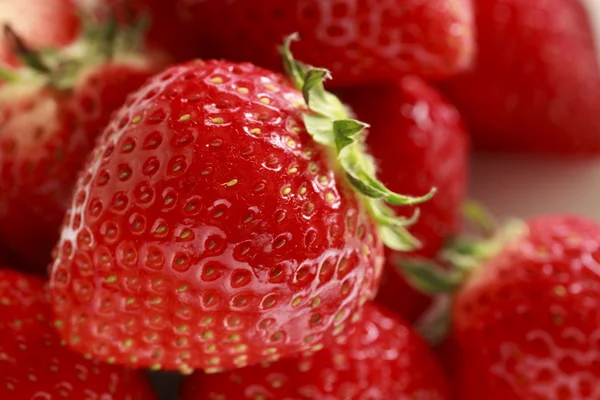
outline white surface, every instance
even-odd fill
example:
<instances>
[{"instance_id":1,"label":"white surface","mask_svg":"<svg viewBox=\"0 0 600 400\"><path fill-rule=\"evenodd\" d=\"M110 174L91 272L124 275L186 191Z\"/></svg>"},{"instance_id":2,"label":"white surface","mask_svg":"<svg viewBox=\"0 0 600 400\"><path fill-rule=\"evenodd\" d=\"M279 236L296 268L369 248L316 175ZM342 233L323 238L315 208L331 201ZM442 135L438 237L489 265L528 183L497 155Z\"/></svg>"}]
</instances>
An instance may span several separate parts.
<instances>
[{"instance_id":1,"label":"white surface","mask_svg":"<svg viewBox=\"0 0 600 400\"><path fill-rule=\"evenodd\" d=\"M536 159L529 156L494 155L477 155L472 159L470 197L483 203L499 218L514 217L524 218L545 213L571 213L591 217L600 221L600 158L592 160L576 160Z\"/></svg>"}]
</instances>

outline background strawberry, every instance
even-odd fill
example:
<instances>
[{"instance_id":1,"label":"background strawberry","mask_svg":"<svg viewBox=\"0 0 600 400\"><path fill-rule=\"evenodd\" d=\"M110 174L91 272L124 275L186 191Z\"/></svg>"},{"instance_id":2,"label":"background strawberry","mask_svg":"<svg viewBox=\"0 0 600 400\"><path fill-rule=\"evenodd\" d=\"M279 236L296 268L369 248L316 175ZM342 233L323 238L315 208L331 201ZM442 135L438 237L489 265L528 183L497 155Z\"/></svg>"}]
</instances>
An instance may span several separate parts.
<instances>
[{"instance_id":1,"label":"background strawberry","mask_svg":"<svg viewBox=\"0 0 600 400\"><path fill-rule=\"evenodd\" d=\"M393 194L371 176L372 165L356 136L362 133L363 125L348 118L341 102L323 89L318 69L302 70L286 53L292 79L305 93L305 98L285 77L254 66L223 61L193 61L167 69L134 93L105 130L77 185L72 207L65 223L51 278L52 295L60 332L73 348L97 358L156 369L205 369L210 371L272 360L302 351L315 351L352 329L362 305L374 295L384 257L378 227L385 233L386 244L409 247L404 221L391 216L383 201L411 203L422 200ZM85 326L77 322L83 314L89 317ZM379 199L355 194L356 188ZM340 173L353 178L352 187Z\"/></svg>"},{"instance_id":2,"label":"background strawberry","mask_svg":"<svg viewBox=\"0 0 600 400\"><path fill-rule=\"evenodd\" d=\"M76 37L79 30L79 20L71 0L0 0L0 25L9 24L24 40L30 46L34 48L61 47L71 43ZM0 64L5 63L15 65L19 62L6 38L0 38Z\"/></svg>"},{"instance_id":3,"label":"background strawberry","mask_svg":"<svg viewBox=\"0 0 600 400\"><path fill-rule=\"evenodd\" d=\"M449 1L441 0L422 2L410 0L391 1L379 0L341 1L293 0L284 2L272 0L253 1L249 0L209 1L179 0L172 3L181 22L161 31L167 34L177 27L181 42L197 47L209 57L251 62L270 69L279 70L281 66L276 49L283 37L298 31L302 40L297 46L296 55L306 63L329 68L336 78L331 85L343 85L395 78L405 73L415 73L435 77L446 76L462 70L470 64L474 48L472 12L470 0ZM150 1L154 19L160 23L165 11Z\"/></svg>"},{"instance_id":4,"label":"background strawberry","mask_svg":"<svg viewBox=\"0 0 600 400\"><path fill-rule=\"evenodd\" d=\"M29 65L5 71L0 84L0 239L23 260L22 264L42 272L50 260L50 253L58 238L60 225L71 198L76 176L97 136L107 123L111 113L123 103L127 94L138 87L163 65L163 60L154 54L146 54L136 49L134 32L123 32L114 38L109 25L88 27L80 41L55 53L28 53L27 49L16 50L29 56ZM19 47L18 39L7 33L14 47Z\"/></svg>"},{"instance_id":5,"label":"background strawberry","mask_svg":"<svg viewBox=\"0 0 600 400\"><path fill-rule=\"evenodd\" d=\"M468 156L468 137L459 114L453 106L435 89L418 77L406 76L392 85L358 88L342 93L342 99L350 105L359 119L371 124L367 144L379 167L381 180L392 190L413 194L424 193L432 187L438 188L436 195L429 201L419 206L421 213L419 220L410 228L411 233L421 241L422 247L417 254L426 257L434 257L448 238L458 233L461 221L460 212L466 189ZM411 322L420 316L430 303L429 297L411 288L394 265L396 261L403 253L387 250L388 257L377 300ZM415 211L414 207L397 207L396 212L408 216Z\"/></svg>"},{"instance_id":6,"label":"background strawberry","mask_svg":"<svg viewBox=\"0 0 600 400\"><path fill-rule=\"evenodd\" d=\"M552 153L600 153L600 121L597 117L600 107L600 70L589 19L580 1L560 0L527 1L523 0L475 0L478 50L473 70L449 81L443 85L447 94L461 112L471 129L475 148L484 151Z\"/></svg>"},{"instance_id":7,"label":"background strawberry","mask_svg":"<svg viewBox=\"0 0 600 400\"><path fill-rule=\"evenodd\" d=\"M61 345L58 336L52 327L50 309L42 280L32 276L25 275L5 269L0 269L0 398L8 400L69 398L76 399L148 400L156 398L143 371L132 371L119 367L96 363L85 359Z\"/></svg>"},{"instance_id":8,"label":"background strawberry","mask_svg":"<svg viewBox=\"0 0 600 400\"><path fill-rule=\"evenodd\" d=\"M406 399L410 398L436 400L449 399L449 385L430 349L409 327L387 311L368 303L364 309L364 317L347 341L309 356L281 361L263 366L251 367L210 376L200 372L196 373L185 381L182 390L182 400L230 399L247 400L263 399L268 400L313 398L325 400L348 399Z\"/></svg>"},{"instance_id":9,"label":"background strawberry","mask_svg":"<svg viewBox=\"0 0 600 400\"><path fill-rule=\"evenodd\" d=\"M600 227L597 223L579 217L558 215L539 217L528 221L523 232L505 245L502 250L474 271L455 296L452 311L453 320L451 337L445 346L446 354L453 356L447 362L456 380L459 398L464 400L479 399L593 399L600 396L600 385L595 377L600 374L600 366L597 362L598 289L600 282L597 268L600 257L598 242Z\"/></svg>"}]
</instances>

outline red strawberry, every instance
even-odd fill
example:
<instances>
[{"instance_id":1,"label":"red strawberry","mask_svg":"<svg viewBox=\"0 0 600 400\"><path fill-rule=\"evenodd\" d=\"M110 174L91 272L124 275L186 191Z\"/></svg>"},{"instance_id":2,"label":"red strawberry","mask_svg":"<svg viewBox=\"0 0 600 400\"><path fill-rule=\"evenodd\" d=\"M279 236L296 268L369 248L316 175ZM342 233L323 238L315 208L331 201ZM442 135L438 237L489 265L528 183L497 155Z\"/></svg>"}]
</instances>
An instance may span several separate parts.
<instances>
[{"instance_id":1,"label":"red strawberry","mask_svg":"<svg viewBox=\"0 0 600 400\"><path fill-rule=\"evenodd\" d=\"M59 228L69 203L77 173L94 143L96 137L106 125L112 112L123 104L127 94L138 87L163 64L153 55L134 51L124 38L135 39L127 32L116 38L111 50L108 37L102 37L103 32L90 30L82 40L55 53L31 53L7 30L8 36L32 66L6 71L0 77L4 82L0 84L0 239L27 261L24 263L37 271L42 271L50 260L51 250L58 240ZM106 34L113 32L107 27Z\"/></svg>"},{"instance_id":2,"label":"red strawberry","mask_svg":"<svg viewBox=\"0 0 600 400\"><path fill-rule=\"evenodd\" d=\"M199 371L185 382L182 389L182 400L204 400L225 399L248 400L300 400L309 398L322 400L355 399L387 400L396 399L411 399L438 400L449 399L449 385L437 361L428 347L412 330L409 326L390 313L369 303L364 309L364 316L353 334L345 341L315 354L210 376Z\"/></svg>"},{"instance_id":3,"label":"red strawberry","mask_svg":"<svg viewBox=\"0 0 600 400\"><path fill-rule=\"evenodd\" d=\"M287 1L269 0L254 1L250 0L206 0L175 0L174 4L182 22L174 26L179 30L184 25L188 30L179 35L192 46L202 45L211 56L238 61L250 61L267 68L280 69L280 62L275 49L283 36L299 31L302 40L297 49L298 56L309 64L322 66L331 70L336 78L332 85L344 85L394 79L407 72L436 77L450 75L462 70L470 64L474 48L472 12L470 0L403 1L371 0L348 1L292 0ZM160 9L154 16L154 20L161 20L164 11ZM189 40L190 33L195 40Z\"/></svg>"},{"instance_id":4,"label":"red strawberry","mask_svg":"<svg viewBox=\"0 0 600 400\"><path fill-rule=\"evenodd\" d=\"M39 48L65 46L75 39L79 28L79 22L71 0L1 0L0 5L0 26L10 24L13 28L26 42L30 47ZM4 38L0 38L0 63L18 64L18 60L12 50L9 42Z\"/></svg>"},{"instance_id":5,"label":"red strawberry","mask_svg":"<svg viewBox=\"0 0 600 400\"><path fill-rule=\"evenodd\" d=\"M600 399L600 364L598 360L598 330L600 294L600 224L580 217L559 215L539 217L528 221L519 235L500 247L498 252L473 271L467 281L455 295L452 310L452 334L446 346L446 353L457 355L447 362L456 379L459 399L463 400ZM479 247L477 253L484 256L486 247Z\"/></svg>"},{"instance_id":6,"label":"red strawberry","mask_svg":"<svg viewBox=\"0 0 600 400\"><path fill-rule=\"evenodd\" d=\"M312 68L305 71L285 52L293 82L304 91L305 97L282 76L249 64L198 60L169 68L131 96L105 131L76 188L73 205L63 231L51 277L54 308L61 323L59 331L74 349L100 359L114 358L117 363L189 371L191 367L213 370L251 364L321 347L330 340L348 333L362 304L374 295L383 261L382 247L375 220L387 245L409 249L411 239L403 228L408 221L393 217L384 202L398 204L424 200L393 194L372 177L373 166L360 141L364 125L347 117L346 110L337 98L323 90L322 80L327 71ZM84 326L78 322L83 315L86 319Z\"/></svg>"},{"instance_id":7,"label":"red strawberry","mask_svg":"<svg viewBox=\"0 0 600 400\"><path fill-rule=\"evenodd\" d=\"M51 312L44 289L44 283L41 279L0 268L0 396L3 400L52 399L66 398L75 399L148 400L156 398L144 373L106 364L101 364L88 360L62 346L50 320Z\"/></svg>"},{"instance_id":8,"label":"red strawberry","mask_svg":"<svg viewBox=\"0 0 600 400\"><path fill-rule=\"evenodd\" d=\"M473 134L474 145L477 150L546 153L600 153L600 70L589 19L579 0L560 0L527 1L522 0L477 0L476 15L479 48L474 70L445 83L446 92L464 116Z\"/></svg>"},{"instance_id":9,"label":"red strawberry","mask_svg":"<svg viewBox=\"0 0 600 400\"><path fill-rule=\"evenodd\" d=\"M431 187L437 187L438 191L434 198L421 206L421 217L411 228L411 232L421 241L422 247L418 254L432 258L442 247L446 239L458 233L460 222L460 208L465 197L468 156L467 135L458 112L433 88L419 78L408 76L393 85L357 89L344 93L342 98L353 108L358 118L370 124L370 131L367 143L380 168L380 179L391 189L416 194L425 192ZM388 262L385 268L377 300L410 322L419 317L429 304L429 297L414 290L408 285L393 264L402 253L388 250ZM408 207L397 207L396 212L408 216L413 210Z\"/></svg>"}]
</instances>

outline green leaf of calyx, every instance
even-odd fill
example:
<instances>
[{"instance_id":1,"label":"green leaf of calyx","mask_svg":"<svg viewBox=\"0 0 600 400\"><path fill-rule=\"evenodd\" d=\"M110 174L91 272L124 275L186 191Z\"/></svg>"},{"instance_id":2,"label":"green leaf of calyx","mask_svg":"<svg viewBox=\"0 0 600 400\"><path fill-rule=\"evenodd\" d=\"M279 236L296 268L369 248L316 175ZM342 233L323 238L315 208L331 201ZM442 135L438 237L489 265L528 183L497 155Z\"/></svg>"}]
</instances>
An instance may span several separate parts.
<instances>
[{"instance_id":1,"label":"green leaf of calyx","mask_svg":"<svg viewBox=\"0 0 600 400\"><path fill-rule=\"evenodd\" d=\"M403 275L410 284L421 292L428 294L432 294L451 293L457 290L465 279L465 275L458 270L444 270L441 266L430 260L415 257L413 258L399 258L394 261L394 265Z\"/></svg>"},{"instance_id":2,"label":"green leaf of calyx","mask_svg":"<svg viewBox=\"0 0 600 400\"><path fill-rule=\"evenodd\" d=\"M308 66L294 59L290 48L292 42L298 40L298 34L293 34L286 38L280 52L287 75L302 93L308 110L303 117L307 131L317 143L328 147L337 153L337 163L351 185L364 199L366 204L378 226L380 234L386 246L396 250L405 251L414 250L420 244L405 228L414 223L419 215L417 211L411 219L397 216L386 204L394 206L417 205L429 200L435 193L435 188L423 196L409 196L396 193L390 190L376 178L375 162L366 151L364 143L367 125L351 117L351 111L333 94L325 90L324 81L331 78L330 72L325 69Z\"/></svg>"}]
</instances>

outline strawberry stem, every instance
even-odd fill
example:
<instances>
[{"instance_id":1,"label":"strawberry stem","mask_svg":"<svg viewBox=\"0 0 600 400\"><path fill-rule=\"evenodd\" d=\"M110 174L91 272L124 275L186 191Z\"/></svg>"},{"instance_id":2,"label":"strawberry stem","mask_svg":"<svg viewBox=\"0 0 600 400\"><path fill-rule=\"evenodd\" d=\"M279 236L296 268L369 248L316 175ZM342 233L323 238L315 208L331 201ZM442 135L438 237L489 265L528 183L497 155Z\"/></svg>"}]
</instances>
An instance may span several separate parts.
<instances>
[{"instance_id":1,"label":"strawberry stem","mask_svg":"<svg viewBox=\"0 0 600 400\"><path fill-rule=\"evenodd\" d=\"M302 93L307 106L310 111L304 114L303 118L307 131L317 143L328 147L335 151L338 166L343 172L351 186L364 200L367 207L377 224L383 241L391 249L402 251L414 250L421 244L405 228L415 223L418 216L418 211L409 219L397 215L388 205L396 206L405 205L418 205L432 198L436 191L435 187L426 195L417 197L402 195L390 190L376 178L375 160L366 152L364 143L367 124L350 118L351 112L336 96L324 89L324 81L331 78L330 72L325 69L308 66L294 59L290 48L293 41L298 40L298 35L294 34L287 37L280 51L285 69L290 79Z\"/></svg>"},{"instance_id":2,"label":"strawberry stem","mask_svg":"<svg viewBox=\"0 0 600 400\"><path fill-rule=\"evenodd\" d=\"M21 59L21 61L35 71L45 74L50 74L51 70L42 59L41 54L30 49L12 28L9 24L4 24L3 28L3 32L15 54Z\"/></svg>"}]
</instances>

